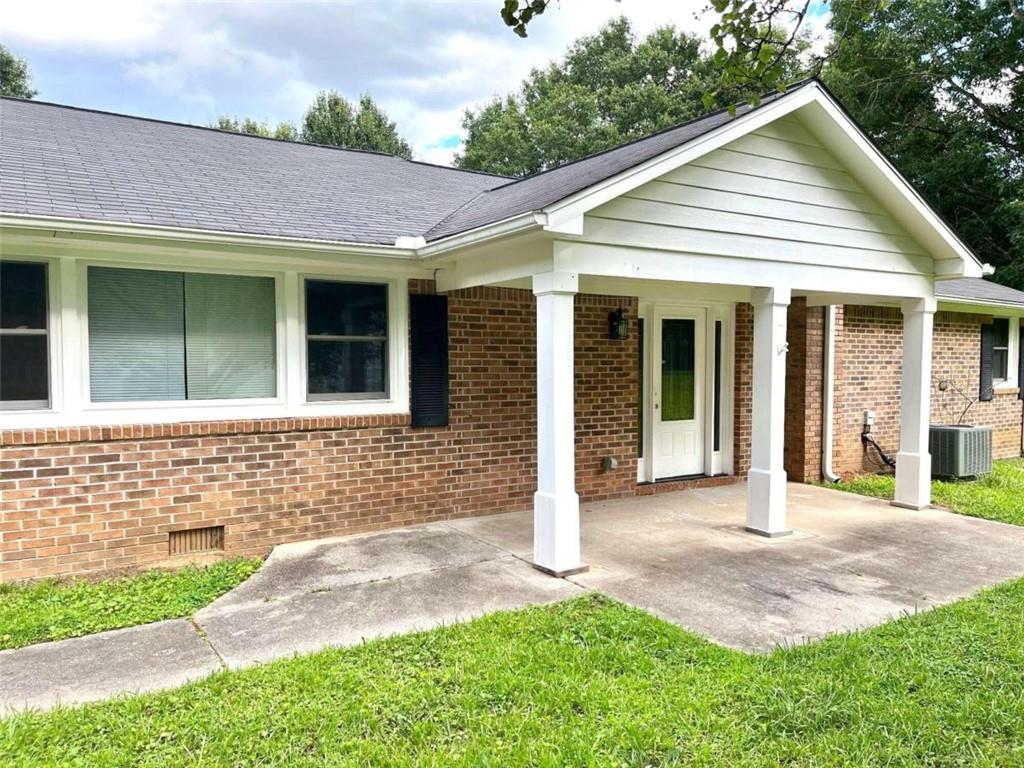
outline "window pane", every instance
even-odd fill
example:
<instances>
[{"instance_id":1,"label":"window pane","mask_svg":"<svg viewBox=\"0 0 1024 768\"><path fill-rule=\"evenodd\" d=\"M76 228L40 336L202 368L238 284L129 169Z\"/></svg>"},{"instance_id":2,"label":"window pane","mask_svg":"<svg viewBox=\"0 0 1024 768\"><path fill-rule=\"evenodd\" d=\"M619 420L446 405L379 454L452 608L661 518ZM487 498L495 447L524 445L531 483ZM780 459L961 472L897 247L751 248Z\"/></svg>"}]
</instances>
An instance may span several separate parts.
<instances>
[{"instance_id":1,"label":"window pane","mask_svg":"<svg viewBox=\"0 0 1024 768\"><path fill-rule=\"evenodd\" d=\"M662 325L662 421L693 420L695 411L694 375L695 369L695 321L682 319L665 319Z\"/></svg>"},{"instance_id":2,"label":"window pane","mask_svg":"<svg viewBox=\"0 0 1024 768\"><path fill-rule=\"evenodd\" d=\"M307 335L362 336L385 337L387 332L387 289L386 285L309 280L306 284Z\"/></svg>"},{"instance_id":3,"label":"window pane","mask_svg":"<svg viewBox=\"0 0 1024 768\"><path fill-rule=\"evenodd\" d=\"M275 287L273 278L191 273L185 273L185 340L188 399L274 397L276 393L276 376Z\"/></svg>"},{"instance_id":4,"label":"window pane","mask_svg":"<svg viewBox=\"0 0 1024 768\"><path fill-rule=\"evenodd\" d=\"M382 341L320 341L310 339L307 346L309 395L348 394L370 394L385 396L387 389L386 371L387 367L386 342Z\"/></svg>"},{"instance_id":5,"label":"window pane","mask_svg":"<svg viewBox=\"0 0 1024 768\"><path fill-rule=\"evenodd\" d=\"M0 328L9 329L25 328L34 329L47 329L46 264L2 261L0 265Z\"/></svg>"},{"instance_id":6,"label":"window pane","mask_svg":"<svg viewBox=\"0 0 1024 768\"><path fill-rule=\"evenodd\" d=\"M0 399L8 405L17 405L17 401L37 401L42 404L48 402L48 352L47 337L43 335L0 335Z\"/></svg>"},{"instance_id":7,"label":"window pane","mask_svg":"<svg viewBox=\"0 0 1024 768\"><path fill-rule=\"evenodd\" d=\"M1008 354L1005 349L1001 350L997 349L993 352L993 379L1004 381L1008 379Z\"/></svg>"},{"instance_id":8,"label":"window pane","mask_svg":"<svg viewBox=\"0 0 1024 768\"><path fill-rule=\"evenodd\" d=\"M185 400L185 365L183 275L176 272L90 267L88 271L88 317L91 397L94 402L164 400Z\"/></svg>"},{"instance_id":9,"label":"window pane","mask_svg":"<svg viewBox=\"0 0 1024 768\"><path fill-rule=\"evenodd\" d=\"M996 348L1007 348L1009 344L1009 320L1005 318L997 319L993 321L993 343Z\"/></svg>"}]
</instances>

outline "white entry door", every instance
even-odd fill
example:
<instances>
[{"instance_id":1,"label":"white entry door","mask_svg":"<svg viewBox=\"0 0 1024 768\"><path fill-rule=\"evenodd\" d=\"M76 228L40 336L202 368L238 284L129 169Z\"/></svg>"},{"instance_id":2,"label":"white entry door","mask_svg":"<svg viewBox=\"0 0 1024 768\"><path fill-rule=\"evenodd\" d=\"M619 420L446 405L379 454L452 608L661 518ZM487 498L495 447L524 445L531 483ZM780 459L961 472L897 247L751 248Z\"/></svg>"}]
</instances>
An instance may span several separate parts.
<instances>
[{"instance_id":1,"label":"white entry door","mask_svg":"<svg viewBox=\"0 0 1024 768\"><path fill-rule=\"evenodd\" d=\"M704 397L705 351L705 309L657 312L652 349L655 364L651 371L653 402L653 467L655 479L703 474L705 470Z\"/></svg>"}]
</instances>

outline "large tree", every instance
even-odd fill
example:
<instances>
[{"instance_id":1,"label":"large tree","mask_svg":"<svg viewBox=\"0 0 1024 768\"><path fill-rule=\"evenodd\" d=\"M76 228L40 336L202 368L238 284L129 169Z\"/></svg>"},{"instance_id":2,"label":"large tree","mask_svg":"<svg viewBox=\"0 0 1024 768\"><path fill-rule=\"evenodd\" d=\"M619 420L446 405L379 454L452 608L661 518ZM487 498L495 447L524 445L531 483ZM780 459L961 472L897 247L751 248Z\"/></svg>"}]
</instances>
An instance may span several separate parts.
<instances>
[{"instance_id":1,"label":"large tree","mask_svg":"<svg viewBox=\"0 0 1024 768\"><path fill-rule=\"evenodd\" d=\"M625 17L608 23L595 34L576 41L561 60L543 69L534 69L517 92L465 113L463 124L467 137L463 152L455 157L457 166L518 176L539 171L696 117L710 106L727 106L748 96L751 85L719 87L719 68L711 54L702 51L702 39L666 26L638 41ZM789 79L799 76L798 49L794 47L782 60ZM706 95L717 88L717 92L709 105Z\"/></svg>"},{"instance_id":2,"label":"large tree","mask_svg":"<svg viewBox=\"0 0 1024 768\"><path fill-rule=\"evenodd\" d=\"M38 94L37 90L31 87L31 73L27 63L22 59L16 56L4 46L0 44L0 95L28 99L32 99Z\"/></svg>"},{"instance_id":3,"label":"large tree","mask_svg":"<svg viewBox=\"0 0 1024 768\"><path fill-rule=\"evenodd\" d=\"M412 153L409 145L398 133L395 125L369 95L362 95L357 108L335 91L323 91L318 94L304 117L302 129L302 141L347 148L372 150L411 159Z\"/></svg>"},{"instance_id":4,"label":"large tree","mask_svg":"<svg viewBox=\"0 0 1024 768\"><path fill-rule=\"evenodd\" d=\"M894 0L880 9L868 0L834 0L832 26L849 29L841 43L834 43L823 77L862 126L983 261L997 265L996 280L1024 289L1024 47L1024 19L1017 18L1005 0ZM867 7L873 8L870 23L850 25L848 19L861 19Z\"/></svg>"}]
</instances>

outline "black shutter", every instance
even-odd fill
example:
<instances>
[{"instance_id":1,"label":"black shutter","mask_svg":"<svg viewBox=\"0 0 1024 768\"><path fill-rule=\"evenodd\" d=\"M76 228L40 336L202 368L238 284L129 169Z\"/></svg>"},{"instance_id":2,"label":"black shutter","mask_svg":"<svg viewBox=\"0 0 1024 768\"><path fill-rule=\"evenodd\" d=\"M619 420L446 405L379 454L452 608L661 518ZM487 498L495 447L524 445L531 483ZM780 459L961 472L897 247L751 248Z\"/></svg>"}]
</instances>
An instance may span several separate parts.
<instances>
[{"instance_id":1,"label":"black shutter","mask_svg":"<svg viewBox=\"0 0 1024 768\"><path fill-rule=\"evenodd\" d=\"M448 425L448 398L449 394L448 357L447 297L442 295L428 295L414 294L410 297L411 349L411 423L413 427L444 426Z\"/></svg>"},{"instance_id":2,"label":"black shutter","mask_svg":"<svg viewBox=\"0 0 1024 768\"><path fill-rule=\"evenodd\" d=\"M994 379L993 368L994 346L994 326L990 323L981 326L981 349L980 378L979 401L991 401L994 396Z\"/></svg>"},{"instance_id":3,"label":"black shutter","mask_svg":"<svg viewBox=\"0 0 1024 768\"><path fill-rule=\"evenodd\" d=\"M1018 389L1018 399L1024 400L1024 328L1019 333L1018 375L1017 379ZM1020 322L1016 320L1011 320L1011 322Z\"/></svg>"}]
</instances>

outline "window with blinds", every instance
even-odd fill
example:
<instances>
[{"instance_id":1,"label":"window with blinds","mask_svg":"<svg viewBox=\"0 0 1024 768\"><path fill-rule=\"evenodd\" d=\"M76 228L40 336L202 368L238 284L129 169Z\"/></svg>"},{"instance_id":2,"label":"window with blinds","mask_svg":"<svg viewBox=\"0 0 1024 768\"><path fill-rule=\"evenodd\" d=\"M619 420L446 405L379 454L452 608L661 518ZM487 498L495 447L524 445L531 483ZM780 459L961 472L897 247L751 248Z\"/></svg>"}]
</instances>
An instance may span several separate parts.
<instances>
[{"instance_id":1,"label":"window with blinds","mask_svg":"<svg viewBox=\"0 0 1024 768\"><path fill-rule=\"evenodd\" d=\"M49 407L49 344L47 286L47 264L4 260L0 265L0 409L28 409Z\"/></svg>"},{"instance_id":2,"label":"window with blinds","mask_svg":"<svg viewBox=\"0 0 1024 768\"><path fill-rule=\"evenodd\" d=\"M88 268L89 373L91 398L94 402L163 401L276 397L276 328L275 287L273 278L100 267Z\"/></svg>"}]
</instances>

